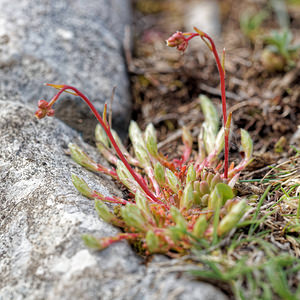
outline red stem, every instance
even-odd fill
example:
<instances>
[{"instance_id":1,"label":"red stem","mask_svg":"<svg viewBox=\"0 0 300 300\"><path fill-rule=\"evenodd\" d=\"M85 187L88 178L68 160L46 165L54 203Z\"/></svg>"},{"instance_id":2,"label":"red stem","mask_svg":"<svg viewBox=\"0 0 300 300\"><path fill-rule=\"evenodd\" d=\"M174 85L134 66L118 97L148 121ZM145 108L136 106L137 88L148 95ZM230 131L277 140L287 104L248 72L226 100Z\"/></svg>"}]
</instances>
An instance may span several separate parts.
<instances>
[{"instance_id":1,"label":"red stem","mask_svg":"<svg viewBox=\"0 0 300 300\"><path fill-rule=\"evenodd\" d=\"M224 130L225 132L224 137L225 150L224 153L224 178L228 179L228 170L229 154L229 150L228 139L229 133L225 131L225 130L225 126L227 121L226 98L225 77L225 72L222 65L214 42L210 36L203 32L201 36L199 33L194 33L189 36L189 37L185 39L188 41L194 37L197 36L201 37L201 39L205 41L205 38L209 40L211 48L211 50L213 53L217 66L219 72L220 80L221 92L222 104L223 120Z\"/></svg>"},{"instance_id":2,"label":"red stem","mask_svg":"<svg viewBox=\"0 0 300 300\"><path fill-rule=\"evenodd\" d=\"M145 184L141 181L137 175L133 170L122 153L113 137L108 124L106 125L102 118L95 108L91 102L85 95L75 88L71 86L65 85L64 85L54 98L50 101L49 106L50 107L54 104L62 93L66 90L72 90L80 97L84 100L91 110L105 131L113 147L116 151L119 157L133 177L147 195L152 201L164 205L161 201L154 196Z\"/></svg>"}]
</instances>

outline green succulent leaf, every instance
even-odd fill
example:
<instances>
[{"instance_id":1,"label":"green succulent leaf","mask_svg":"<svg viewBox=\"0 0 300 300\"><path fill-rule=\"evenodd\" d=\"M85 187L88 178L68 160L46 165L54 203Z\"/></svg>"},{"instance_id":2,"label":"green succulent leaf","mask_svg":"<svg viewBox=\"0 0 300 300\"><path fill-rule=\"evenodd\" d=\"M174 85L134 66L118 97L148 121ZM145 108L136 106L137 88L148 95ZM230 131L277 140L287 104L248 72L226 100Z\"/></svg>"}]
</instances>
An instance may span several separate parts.
<instances>
[{"instance_id":1,"label":"green succulent leaf","mask_svg":"<svg viewBox=\"0 0 300 300\"><path fill-rule=\"evenodd\" d=\"M227 200L232 199L234 196L234 194L232 190L227 184L223 183L218 183L213 190L210 196L209 201L209 209L216 209L218 206L219 208L225 204Z\"/></svg>"}]
</instances>

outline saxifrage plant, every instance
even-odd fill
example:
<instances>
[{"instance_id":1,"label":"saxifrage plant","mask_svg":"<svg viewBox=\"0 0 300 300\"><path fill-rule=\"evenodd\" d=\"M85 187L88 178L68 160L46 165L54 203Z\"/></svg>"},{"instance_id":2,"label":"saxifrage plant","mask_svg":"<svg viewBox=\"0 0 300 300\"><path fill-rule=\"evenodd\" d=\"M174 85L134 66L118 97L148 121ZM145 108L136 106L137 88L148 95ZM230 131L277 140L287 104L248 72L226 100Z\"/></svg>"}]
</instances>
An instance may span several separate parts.
<instances>
[{"instance_id":1,"label":"saxifrage plant","mask_svg":"<svg viewBox=\"0 0 300 300\"><path fill-rule=\"evenodd\" d=\"M251 160L253 146L251 138L245 130L241 130L241 140L244 156L241 162L236 166L228 164L228 142L231 118L231 114L227 117L226 106L224 56L220 59L213 41L207 34L195 28L196 33L185 33L177 32L167 40L167 46L176 47L180 51L185 51L191 39L198 36L206 43L214 55L220 76L223 114L223 128L219 129L219 121L216 109L208 98L204 95L200 96L202 110L205 117L198 139L198 152L193 150L193 138L188 128L183 128L182 138L184 146L183 154L181 158L171 160L158 151L156 133L153 125L149 124L143 133L133 120L129 128L129 134L134 151L135 158L128 152L115 131L111 129L106 117L107 107L104 107L103 119L86 96L73 86L47 84L60 90L49 103L40 99L36 116L40 119L54 114L53 105L64 91L80 97L86 102L100 123L95 130L97 146L101 154L116 168L107 168L95 162L76 145L70 143L69 147L72 158L78 163L89 170L109 175L126 186L130 195L125 199L113 196L108 197L90 188L84 180L72 174L72 181L79 192L88 198L95 199L95 207L100 217L105 221L125 230L116 236L99 239L86 234L83 238L88 246L98 249L104 249L113 243L124 239L132 241L140 242L146 254L155 253L162 253L172 256L184 255L197 242L206 246L216 243L237 225L247 209L246 200L234 196L233 188L241 172ZM104 202L109 202L115 204L113 213ZM224 163L220 160L219 155L225 146Z\"/></svg>"}]
</instances>

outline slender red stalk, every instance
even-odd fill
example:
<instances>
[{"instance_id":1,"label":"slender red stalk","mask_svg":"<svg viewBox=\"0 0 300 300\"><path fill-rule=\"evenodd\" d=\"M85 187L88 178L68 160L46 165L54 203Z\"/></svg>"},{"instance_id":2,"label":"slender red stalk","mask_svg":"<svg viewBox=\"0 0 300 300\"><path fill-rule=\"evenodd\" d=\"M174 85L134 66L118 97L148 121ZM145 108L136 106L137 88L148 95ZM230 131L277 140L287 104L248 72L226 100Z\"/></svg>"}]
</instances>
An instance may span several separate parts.
<instances>
[{"instance_id":1,"label":"slender red stalk","mask_svg":"<svg viewBox=\"0 0 300 300\"><path fill-rule=\"evenodd\" d=\"M104 121L91 102L84 94L74 87L66 85L62 85L59 92L55 95L49 103L46 109L50 111L52 106L58 99L61 94L66 90L73 90L77 96L81 97L86 103L89 107L105 131L111 143L117 154L126 167L130 173L146 194L152 201L164 205L160 200L155 197L144 183L140 179L131 167L122 153L115 140L111 132L109 125ZM40 110L36 111L36 116L39 118L46 116L41 114ZM53 86L50 83L49 86Z\"/></svg>"},{"instance_id":2,"label":"slender red stalk","mask_svg":"<svg viewBox=\"0 0 300 300\"><path fill-rule=\"evenodd\" d=\"M185 51L188 45L188 43L193 37L199 36L206 44L212 52L214 56L217 66L220 78L221 94L222 102L223 122L225 134L224 135L224 142L225 146L224 157L224 178L228 178L228 171L229 151L229 147L228 143L229 133L225 129L226 124L227 120L226 101L225 77L225 71L221 61L218 54L215 44L213 40L210 36L194 27L194 28L197 33L185 33L177 32L167 40L167 45L171 47L176 47L180 51Z\"/></svg>"},{"instance_id":3,"label":"slender red stalk","mask_svg":"<svg viewBox=\"0 0 300 300\"><path fill-rule=\"evenodd\" d=\"M219 73L220 79L221 92L222 104L223 120L223 124L225 132L224 137L224 143L225 147L224 156L224 178L228 178L228 174L229 154L229 145L228 140L229 134L226 132L225 127L227 120L226 99L225 77L225 71L221 63L214 41L205 33L203 33L202 39L206 38L210 41L212 51L215 58L215 59Z\"/></svg>"}]
</instances>

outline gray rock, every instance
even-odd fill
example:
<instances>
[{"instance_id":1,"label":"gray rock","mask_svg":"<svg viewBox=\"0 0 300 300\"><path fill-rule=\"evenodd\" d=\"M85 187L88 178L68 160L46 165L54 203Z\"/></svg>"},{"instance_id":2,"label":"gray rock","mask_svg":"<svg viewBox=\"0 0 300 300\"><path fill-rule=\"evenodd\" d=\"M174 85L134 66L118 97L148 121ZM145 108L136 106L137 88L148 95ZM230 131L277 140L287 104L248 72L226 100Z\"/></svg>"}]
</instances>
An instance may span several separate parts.
<instances>
[{"instance_id":1,"label":"gray rock","mask_svg":"<svg viewBox=\"0 0 300 300\"><path fill-rule=\"evenodd\" d=\"M101 252L91 251L84 246L80 238L83 233L92 233L99 237L115 235L117 230L97 217L92 202L77 193L70 180L70 174L74 173L86 179L90 185L105 194L121 196L119 191L108 177L92 174L74 163L64 152L68 143L75 140L85 148L87 152L96 157L93 149L76 138L77 133L58 120L47 118L39 121L33 117L34 112L22 103L0 100L0 276L0 299L7 300L27 299L31 300L74 299L88 300L93 299L144 299L148 300L157 299L206 299L227 299L220 291L208 284L190 280L184 273L181 273L163 264L171 260L157 256L153 262L145 266L142 259L135 254L126 242L116 244Z\"/></svg>"},{"instance_id":2,"label":"gray rock","mask_svg":"<svg viewBox=\"0 0 300 300\"><path fill-rule=\"evenodd\" d=\"M115 128L126 132L126 125L129 120L131 106L128 89L128 82L122 48L125 28L129 25L130 15L129 0L76 0L72 1L62 0L41 1L37 0L22 0L18 1L0 0L0 97L9 99L13 98L28 103L35 103L40 99L50 99L56 91L48 87L44 87L44 83L66 84L73 85L84 92L92 99L98 109L102 111L104 102L109 101L113 87L117 87L113 108L114 114ZM84 132L86 138L90 137L91 129L96 124L87 107L79 101L62 101L56 115L74 128ZM90 121L83 126L83 120ZM71 99L66 93L64 98Z\"/></svg>"}]
</instances>

